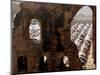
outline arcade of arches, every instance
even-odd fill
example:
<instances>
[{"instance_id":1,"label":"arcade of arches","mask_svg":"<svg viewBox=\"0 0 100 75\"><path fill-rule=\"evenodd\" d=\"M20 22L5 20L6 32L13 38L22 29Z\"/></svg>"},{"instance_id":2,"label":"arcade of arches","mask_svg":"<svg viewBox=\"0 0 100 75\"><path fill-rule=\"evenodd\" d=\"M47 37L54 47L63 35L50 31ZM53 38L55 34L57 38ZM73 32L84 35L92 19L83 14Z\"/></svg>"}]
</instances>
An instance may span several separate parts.
<instances>
[{"instance_id":1,"label":"arcade of arches","mask_svg":"<svg viewBox=\"0 0 100 75\"><path fill-rule=\"evenodd\" d=\"M70 33L72 32L71 28L71 24L76 14L84 5L75 5L57 4L53 4L47 3L49 4L43 3L26 2L22 2L20 5L21 10L17 13L15 18L14 21L14 26L12 29L12 39L13 37L12 44L12 73L26 73L43 72L47 72L62 71L79 70L86 69L83 67L86 62L84 64L80 59L79 54L78 56L79 51L77 47L78 47L73 40L73 37L71 41L71 35ZM96 64L96 53L95 49L96 45L95 46L96 34L95 30L96 20L95 22L96 16L96 10L95 6L89 6L92 12L92 24L93 28L92 47L93 45L92 54L92 58L94 59L93 64ZM91 69L93 69L92 67Z\"/></svg>"}]
</instances>

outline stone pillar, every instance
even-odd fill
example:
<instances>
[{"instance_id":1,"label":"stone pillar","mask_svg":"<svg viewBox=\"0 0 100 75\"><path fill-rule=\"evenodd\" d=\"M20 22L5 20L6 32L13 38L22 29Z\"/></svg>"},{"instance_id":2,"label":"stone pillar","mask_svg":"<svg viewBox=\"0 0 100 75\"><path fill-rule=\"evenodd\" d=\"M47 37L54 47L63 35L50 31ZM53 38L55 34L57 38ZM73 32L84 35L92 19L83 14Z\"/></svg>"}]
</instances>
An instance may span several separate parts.
<instances>
[{"instance_id":1,"label":"stone pillar","mask_svg":"<svg viewBox=\"0 0 100 75\"><path fill-rule=\"evenodd\" d=\"M68 56L69 60L69 66L70 70L78 70L82 69L82 65L78 55L78 51L76 45L71 41L70 36L71 20L72 22L73 18L73 11L70 12L66 11L65 14L65 22L64 27L65 35L64 33L65 39L64 37L65 41L64 39L65 44L64 47L65 45L64 55L67 56Z\"/></svg>"},{"instance_id":2,"label":"stone pillar","mask_svg":"<svg viewBox=\"0 0 100 75\"><path fill-rule=\"evenodd\" d=\"M92 6L91 9L92 9L93 17L93 53L92 51L93 54L94 64L96 64L96 6Z\"/></svg>"}]
</instances>

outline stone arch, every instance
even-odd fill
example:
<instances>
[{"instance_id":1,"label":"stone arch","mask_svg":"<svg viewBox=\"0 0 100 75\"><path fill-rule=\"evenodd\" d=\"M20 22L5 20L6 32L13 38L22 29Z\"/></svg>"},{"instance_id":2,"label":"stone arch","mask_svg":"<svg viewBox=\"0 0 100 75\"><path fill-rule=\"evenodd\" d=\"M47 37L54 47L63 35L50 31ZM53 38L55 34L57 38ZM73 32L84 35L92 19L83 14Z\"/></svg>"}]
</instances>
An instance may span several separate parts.
<instances>
[{"instance_id":1,"label":"stone arch","mask_svg":"<svg viewBox=\"0 0 100 75\"><path fill-rule=\"evenodd\" d=\"M27 9L21 9L21 10L16 16L14 22L15 28L14 26L13 33L13 49L16 51L13 53L19 52L19 53L23 52L24 53L28 53L28 63L29 61L28 66L28 72L32 72L32 66L37 66L35 63L35 65L31 64L29 64L32 59L30 59L33 57L33 58L35 61L35 62L39 63L37 62L39 57L41 57L42 53L41 53L40 49L43 49L41 48L38 50L36 52L36 49L34 54L32 48L33 48L32 45L33 47L33 42L32 41L29 37L29 27L30 23L33 18L39 19L39 20L41 23L41 33L46 32L44 31L46 24L46 20L47 20L45 16L42 15L40 15L45 13L43 10L41 14L39 11L35 13L32 12ZM43 34L41 38L44 38L45 37ZM32 56L31 58L30 58L29 59L29 55ZM15 72L19 72L15 69L13 69L17 71ZM16 65L17 67L17 64L13 64ZM16 59L15 63L17 61ZM34 68L36 69L38 67ZM37 57L38 55L38 59Z\"/></svg>"},{"instance_id":2,"label":"stone arch","mask_svg":"<svg viewBox=\"0 0 100 75\"><path fill-rule=\"evenodd\" d=\"M62 71L70 70L69 65L69 61L67 56L62 56L60 60L59 70L60 69Z\"/></svg>"},{"instance_id":3,"label":"stone arch","mask_svg":"<svg viewBox=\"0 0 100 75\"><path fill-rule=\"evenodd\" d=\"M39 60L39 64L38 68L40 72L48 72L48 64L47 60L45 60L44 56L41 56Z\"/></svg>"},{"instance_id":4,"label":"stone arch","mask_svg":"<svg viewBox=\"0 0 100 75\"><path fill-rule=\"evenodd\" d=\"M91 14L88 14L92 16L91 19L92 28L90 29L92 29L91 33L92 31L92 37L93 35L92 39L93 45L92 45L94 48L92 49L92 53L93 57L91 58L94 58L94 63L95 61L95 39L94 37L96 36L95 31L96 31L95 28L96 25L95 20L96 15L95 14L95 7L91 6L82 6L79 10L78 8L78 12L77 10L75 17L79 12L79 11L83 9L84 7L88 9L90 11L87 11ZM85 60L88 60L86 59L85 59L84 58L84 62L87 62ZM87 56L85 57L87 58ZM73 16L73 18L74 18L74 17ZM87 51L87 53L88 53L88 52ZM83 54L83 56L84 56L84 55ZM82 57L82 59L83 59L83 58Z\"/></svg>"},{"instance_id":5,"label":"stone arch","mask_svg":"<svg viewBox=\"0 0 100 75\"><path fill-rule=\"evenodd\" d=\"M93 53L92 51L93 55L92 53L93 56L92 56L94 59L94 64L96 64L96 6L91 6L85 5L81 6L75 7L77 9L72 11L74 12L72 16L74 17L79 10L85 6L87 6L91 9L89 10L92 10L92 19L93 29L92 27L93 31L93 39L92 37L93 41ZM70 22L74 19L72 18ZM73 9L74 9L74 8L73 7Z\"/></svg>"},{"instance_id":6,"label":"stone arch","mask_svg":"<svg viewBox=\"0 0 100 75\"><path fill-rule=\"evenodd\" d=\"M31 49L32 51L32 45L33 45L32 41L29 37L29 27L31 19L35 18L39 19L42 23L41 22L42 28L42 33L45 33L43 34L42 34L42 38L46 38L44 37L46 37L45 32L46 34L46 28L49 24L48 19L47 17L51 17L51 16L47 10L46 11L45 5L35 3L33 4L32 2L32 5L29 1L29 3L25 3L24 5L24 2L21 6L21 10L16 16L14 23L16 25L13 36L14 36L14 46L17 46L13 49L18 50L20 51L18 52L22 51L22 49L20 49L20 48L24 48L23 49L23 52L27 52L26 53L30 51ZM73 18L77 12L82 6L77 6L71 5L71 10L66 10L68 9L63 10L63 14L64 16L66 15L68 16L64 17L64 20L66 20L66 22L64 22L65 26L65 29L67 30L64 30L66 34L66 37L70 37L70 24ZM72 42L71 42L69 38L68 39L66 38L67 40L66 48L67 47L65 51L64 52L65 56L67 56L68 54L69 59L73 59L73 57L78 58L77 56L73 56L73 54L75 55L77 55L77 52L72 51L77 48L76 47ZM75 69L81 69L81 65L78 59L77 62L73 64L74 61L77 61L75 60L70 60L68 61L72 63L68 63L71 64L72 71L73 69L77 70ZM42 56L42 52L38 52L38 55L34 57L36 57L38 58ZM23 42L23 45L22 46L18 45L21 43L22 44ZM43 39L43 43L44 42L46 41ZM69 47L72 49L67 48ZM70 14L67 13L72 13ZM17 47L21 47L19 48ZM72 54L70 53L74 53ZM16 49L17 48L19 49ZM31 70L31 67L30 68Z\"/></svg>"},{"instance_id":7,"label":"stone arch","mask_svg":"<svg viewBox=\"0 0 100 75\"><path fill-rule=\"evenodd\" d=\"M27 72L27 65L28 61L27 63L27 58L23 56L19 56L21 57L18 57L17 62L17 68L18 72L25 73Z\"/></svg>"},{"instance_id":8,"label":"stone arch","mask_svg":"<svg viewBox=\"0 0 100 75\"><path fill-rule=\"evenodd\" d=\"M34 18L33 18L30 23L29 28L29 35L30 39L34 40L32 41L38 44L41 42L42 36L42 32L41 28L42 30L41 26L42 28L41 23L38 19Z\"/></svg>"},{"instance_id":9,"label":"stone arch","mask_svg":"<svg viewBox=\"0 0 100 75\"><path fill-rule=\"evenodd\" d=\"M89 43L93 40L88 38L90 37L91 39L93 35L91 32L93 31L92 27L93 29L93 22L92 24L93 15L92 17L93 12L92 14L92 9L88 6L84 6L80 8L74 17L73 22L72 20L71 33L71 39L76 45L79 52L79 54L78 54L82 63L86 63L87 61L87 55L90 49L89 49L91 45L90 44L92 43ZM88 46L88 47L85 46L89 45ZM74 30L75 28L75 32Z\"/></svg>"}]
</instances>

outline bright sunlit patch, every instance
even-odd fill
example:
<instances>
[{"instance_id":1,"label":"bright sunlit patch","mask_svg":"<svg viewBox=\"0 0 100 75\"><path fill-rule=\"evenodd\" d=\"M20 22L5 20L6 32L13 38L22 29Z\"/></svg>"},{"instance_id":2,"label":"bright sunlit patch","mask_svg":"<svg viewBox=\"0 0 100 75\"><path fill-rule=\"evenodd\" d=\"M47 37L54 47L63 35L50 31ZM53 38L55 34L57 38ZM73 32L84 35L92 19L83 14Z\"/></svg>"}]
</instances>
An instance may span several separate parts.
<instances>
[{"instance_id":1,"label":"bright sunlit patch","mask_svg":"<svg viewBox=\"0 0 100 75\"><path fill-rule=\"evenodd\" d=\"M48 57L44 56L44 62L46 62L47 58Z\"/></svg>"},{"instance_id":2,"label":"bright sunlit patch","mask_svg":"<svg viewBox=\"0 0 100 75\"><path fill-rule=\"evenodd\" d=\"M40 42L41 38L41 30L40 32L41 28L40 30L40 24L39 20L35 19L32 19L29 27L30 39L32 39L36 42Z\"/></svg>"},{"instance_id":3,"label":"bright sunlit patch","mask_svg":"<svg viewBox=\"0 0 100 75\"><path fill-rule=\"evenodd\" d=\"M69 68L69 60L67 56L64 56L63 61L67 68L68 66Z\"/></svg>"}]
</instances>

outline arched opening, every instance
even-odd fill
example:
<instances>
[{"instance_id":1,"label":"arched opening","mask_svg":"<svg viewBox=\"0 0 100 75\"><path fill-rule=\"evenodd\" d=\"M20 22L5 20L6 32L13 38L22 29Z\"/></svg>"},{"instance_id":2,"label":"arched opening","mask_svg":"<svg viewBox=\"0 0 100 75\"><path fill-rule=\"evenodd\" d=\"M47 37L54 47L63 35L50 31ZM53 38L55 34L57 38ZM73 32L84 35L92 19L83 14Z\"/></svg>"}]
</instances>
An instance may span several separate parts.
<instances>
[{"instance_id":1,"label":"arched opening","mask_svg":"<svg viewBox=\"0 0 100 75\"><path fill-rule=\"evenodd\" d=\"M64 71L69 70L70 70L69 65L69 60L67 56L63 56L60 61L60 65L59 66L60 70Z\"/></svg>"},{"instance_id":2,"label":"arched opening","mask_svg":"<svg viewBox=\"0 0 100 75\"><path fill-rule=\"evenodd\" d=\"M29 34L30 39L32 39L34 43L39 44L41 41L41 28L40 24L41 26L40 20L39 20L35 18L33 18L30 23L29 28L29 32L30 36Z\"/></svg>"},{"instance_id":3,"label":"arched opening","mask_svg":"<svg viewBox=\"0 0 100 75\"><path fill-rule=\"evenodd\" d=\"M69 58L66 56L63 57L63 63L67 66L65 67L69 67Z\"/></svg>"},{"instance_id":4,"label":"arched opening","mask_svg":"<svg viewBox=\"0 0 100 75\"><path fill-rule=\"evenodd\" d=\"M78 54L82 64L87 68L85 69L89 69L88 65L92 65L91 66L93 65L87 62L91 62L89 61L93 62L93 58L91 57L93 53L92 54L93 47L92 49L93 44L92 46L93 42L92 38L93 36L93 29L92 31L93 28L92 17L93 19L92 10L90 7L86 6L85 6L83 7L78 11L74 17L72 22L71 23L71 34L70 32L71 36L71 41L73 41L76 45L79 53Z\"/></svg>"},{"instance_id":5,"label":"arched opening","mask_svg":"<svg viewBox=\"0 0 100 75\"><path fill-rule=\"evenodd\" d=\"M46 56L42 56L39 60L39 71L44 72L48 72L48 68L47 57Z\"/></svg>"},{"instance_id":6,"label":"arched opening","mask_svg":"<svg viewBox=\"0 0 100 75\"><path fill-rule=\"evenodd\" d=\"M17 60L17 66L18 72L24 73L27 72L27 58L23 56L20 56Z\"/></svg>"}]
</instances>

